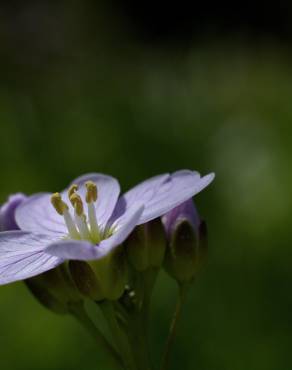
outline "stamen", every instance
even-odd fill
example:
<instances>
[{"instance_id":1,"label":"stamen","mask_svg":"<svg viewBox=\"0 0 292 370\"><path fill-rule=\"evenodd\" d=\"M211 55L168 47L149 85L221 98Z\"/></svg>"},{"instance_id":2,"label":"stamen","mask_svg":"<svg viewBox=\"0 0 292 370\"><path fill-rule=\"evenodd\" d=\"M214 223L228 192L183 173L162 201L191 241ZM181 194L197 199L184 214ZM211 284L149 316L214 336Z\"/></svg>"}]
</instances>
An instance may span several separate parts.
<instances>
[{"instance_id":1,"label":"stamen","mask_svg":"<svg viewBox=\"0 0 292 370\"><path fill-rule=\"evenodd\" d=\"M63 216L70 236L75 239L80 239L80 236L72 218L69 212L69 208L67 204L63 201L60 194L56 193L51 196L51 202L58 214L62 215Z\"/></svg>"},{"instance_id":2,"label":"stamen","mask_svg":"<svg viewBox=\"0 0 292 370\"><path fill-rule=\"evenodd\" d=\"M68 210L68 205L64 202L62 200L60 193L54 193L51 197L51 202L53 206L57 212L58 214L63 215L65 210Z\"/></svg>"},{"instance_id":3,"label":"stamen","mask_svg":"<svg viewBox=\"0 0 292 370\"><path fill-rule=\"evenodd\" d=\"M77 193L73 193L70 198L70 200L75 210L75 219L80 233L82 238L90 240L90 234L86 220L86 217L84 213L83 203L81 198Z\"/></svg>"},{"instance_id":4,"label":"stamen","mask_svg":"<svg viewBox=\"0 0 292 370\"><path fill-rule=\"evenodd\" d=\"M96 209L94 204L95 200L96 202L98 197L98 192L97 187L95 183L91 181L89 181L85 183L85 185L87 189L86 197L86 201L88 205L88 215L91 232L92 236L96 242L100 242L100 232L97 221L96 213Z\"/></svg>"},{"instance_id":5,"label":"stamen","mask_svg":"<svg viewBox=\"0 0 292 370\"><path fill-rule=\"evenodd\" d=\"M69 189L68 192L68 198L70 199L73 194L78 190L78 185L74 184L72 184Z\"/></svg>"},{"instance_id":6,"label":"stamen","mask_svg":"<svg viewBox=\"0 0 292 370\"><path fill-rule=\"evenodd\" d=\"M86 197L86 201L87 203L91 203L96 201L98 196L98 192L97 187L95 183L91 181L87 181L85 184L85 185L87 189Z\"/></svg>"},{"instance_id":7,"label":"stamen","mask_svg":"<svg viewBox=\"0 0 292 370\"><path fill-rule=\"evenodd\" d=\"M67 209L64 213L64 219L70 235L73 239L80 239L80 235L73 220L71 215Z\"/></svg>"},{"instance_id":8,"label":"stamen","mask_svg":"<svg viewBox=\"0 0 292 370\"><path fill-rule=\"evenodd\" d=\"M81 198L78 194L74 193L70 196L70 198L69 199L77 214L79 216L83 215L84 210L83 207L83 203Z\"/></svg>"}]
</instances>

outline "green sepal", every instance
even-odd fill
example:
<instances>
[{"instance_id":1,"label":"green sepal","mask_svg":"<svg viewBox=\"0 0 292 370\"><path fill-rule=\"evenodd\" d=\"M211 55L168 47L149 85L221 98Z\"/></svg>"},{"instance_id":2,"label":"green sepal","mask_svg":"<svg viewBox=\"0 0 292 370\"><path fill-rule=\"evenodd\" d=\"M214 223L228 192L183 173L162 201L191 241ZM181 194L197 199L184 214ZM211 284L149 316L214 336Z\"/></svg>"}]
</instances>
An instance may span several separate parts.
<instances>
[{"instance_id":1,"label":"green sepal","mask_svg":"<svg viewBox=\"0 0 292 370\"><path fill-rule=\"evenodd\" d=\"M137 226L127 239L125 242L128 260L134 268L136 270L140 272L145 271L152 268L160 268L163 262L165 254L166 246L166 237L164 229L160 217L145 224Z\"/></svg>"},{"instance_id":2,"label":"green sepal","mask_svg":"<svg viewBox=\"0 0 292 370\"><path fill-rule=\"evenodd\" d=\"M59 300L45 287L43 285L39 280L38 278L31 278L24 281L27 287L33 295L43 306L52 311L58 314L65 314L69 312L66 304Z\"/></svg>"},{"instance_id":3,"label":"green sepal","mask_svg":"<svg viewBox=\"0 0 292 370\"><path fill-rule=\"evenodd\" d=\"M104 299L103 294L101 290L100 284L91 266L88 262L72 260L73 261L69 261L69 269L72 277L79 291L82 295L95 301L98 301Z\"/></svg>"},{"instance_id":4,"label":"green sepal","mask_svg":"<svg viewBox=\"0 0 292 370\"><path fill-rule=\"evenodd\" d=\"M82 297L77 289L68 272L66 263L65 263L53 269L43 273L35 277L25 280L25 284L34 296L42 305L56 313L64 314L69 312L69 308L72 303L82 301Z\"/></svg>"},{"instance_id":5,"label":"green sepal","mask_svg":"<svg viewBox=\"0 0 292 370\"><path fill-rule=\"evenodd\" d=\"M120 298L124 291L126 283L127 273L127 268L124 249L123 246L119 246L110 253L101 259L93 261L89 261L85 262L81 261L70 261L69 266L72 277L80 292L85 296L96 301L105 299L112 300L116 300Z\"/></svg>"}]
</instances>

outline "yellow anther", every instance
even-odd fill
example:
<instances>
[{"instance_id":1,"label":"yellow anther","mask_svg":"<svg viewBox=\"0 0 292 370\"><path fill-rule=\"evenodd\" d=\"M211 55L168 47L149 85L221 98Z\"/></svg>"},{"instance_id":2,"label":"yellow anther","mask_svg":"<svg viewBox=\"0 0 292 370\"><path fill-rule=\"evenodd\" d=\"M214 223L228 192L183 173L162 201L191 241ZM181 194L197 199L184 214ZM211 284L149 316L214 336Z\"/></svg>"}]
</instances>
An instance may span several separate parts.
<instances>
[{"instance_id":1,"label":"yellow anther","mask_svg":"<svg viewBox=\"0 0 292 370\"><path fill-rule=\"evenodd\" d=\"M68 210L68 205L64 202L63 201L61 197L60 193L54 193L51 197L51 202L53 206L57 212L58 214L63 215L66 210Z\"/></svg>"},{"instance_id":2,"label":"yellow anther","mask_svg":"<svg viewBox=\"0 0 292 370\"><path fill-rule=\"evenodd\" d=\"M82 216L84 211L83 207L83 203L81 198L77 193L73 193L70 198L71 203L73 206L78 216Z\"/></svg>"},{"instance_id":3,"label":"yellow anther","mask_svg":"<svg viewBox=\"0 0 292 370\"><path fill-rule=\"evenodd\" d=\"M70 199L73 194L78 190L78 185L74 184L72 184L69 189L68 192L68 198Z\"/></svg>"},{"instance_id":4,"label":"yellow anther","mask_svg":"<svg viewBox=\"0 0 292 370\"><path fill-rule=\"evenodd\" d=\"M97 187L95 183L91 181L87 181L85 184L85 185L87 189L86 198L86 202L89 203L94 202L96 201L98 196L98 192Z\"/></svg>"}]
</instances>

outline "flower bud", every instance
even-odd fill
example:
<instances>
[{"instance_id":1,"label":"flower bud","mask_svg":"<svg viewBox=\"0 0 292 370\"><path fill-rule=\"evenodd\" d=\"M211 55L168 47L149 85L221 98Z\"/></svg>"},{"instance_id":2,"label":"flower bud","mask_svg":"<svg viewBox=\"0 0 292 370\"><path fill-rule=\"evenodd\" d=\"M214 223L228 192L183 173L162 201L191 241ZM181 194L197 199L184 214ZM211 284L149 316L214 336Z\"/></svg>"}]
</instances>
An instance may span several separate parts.
<instances>
[{"instance_id":1,"label":"flower bud","mask_svg":"<svg viewBox=\"0 0 292 370\"><path fill-rule=\"evenodd\" d=\"M70 272L75 283L81 293L85 296L96 301L99 301L105 299L112 300L116 300L120 298L124 291L126 283L127 273L124 248L119 246L103 258L99 260L85 262L81 261L70 261L69 266Z\"/></svg>"},{"instance_id":2,"label":"flower bud","mask_svg":"<svg viewBox=\"0 0 292 370\"><path fill-rule=\"evenodd\" d=\"M125 242L126 249L128 258L132 266L138 271L145 271L151 268L160 268L163 262L165 253L166 245L166 237L164 229L160 217L145 224L137 226L127 239Z\"/></svg>"},{"instance_id":3,"label":"flower bud","mask_svg":"<svg viewBox=\"0 0 292 370\"><path fill-rule=\"evenodd\" d=\"M206 223L201 221L192 200L188 200L188 201L177 207L164 216L163 217L163 221L168 239L168 246L166 254L164 266L167 272L180 283L184 283L192 281L197 272L203 258L206 253L207 240Z\"/></svg>"}]
</instances>

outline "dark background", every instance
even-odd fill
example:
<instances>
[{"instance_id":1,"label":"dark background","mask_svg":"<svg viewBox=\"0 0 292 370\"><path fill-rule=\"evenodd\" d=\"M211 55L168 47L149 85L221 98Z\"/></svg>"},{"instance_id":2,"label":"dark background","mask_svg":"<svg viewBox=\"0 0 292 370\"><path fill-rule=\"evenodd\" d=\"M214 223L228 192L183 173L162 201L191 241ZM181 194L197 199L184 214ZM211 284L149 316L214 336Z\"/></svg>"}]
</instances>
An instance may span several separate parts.
<instances>
[{"instance_id":1,"label":"dark background","mask_svg":"<svg viewBox=\"0 0 292 370\"><path fill-rule=\"evenodd\" d=\"M124 190L144 179L163 172L186 168L199 170L203 174L214 170L217 176L215 182L195 199L200 212L208 222L210 243L209 260L189 295L172 358L171 369L200 370L286 370L292 368L291 347L292 331L291 308L291 212L292 98L291 15L292 7L290 2L191 2L181 1L174 4L158 1L20 1L0 2L0 85L1 169L0 200L4 202L8 194L19 191L29 194L41 191L57 191L65 187L75 176L92 171L108 173L119 178ZM106 360L89 336L71 318L54 315L40 306L29 294L22 282L0 288L0 348L1 368L9 370L47 370L108 369ZM175 300L175 284L162 272L154 295L152 335L153 362L157 363Z\"/></svg>"}]
</instances>

